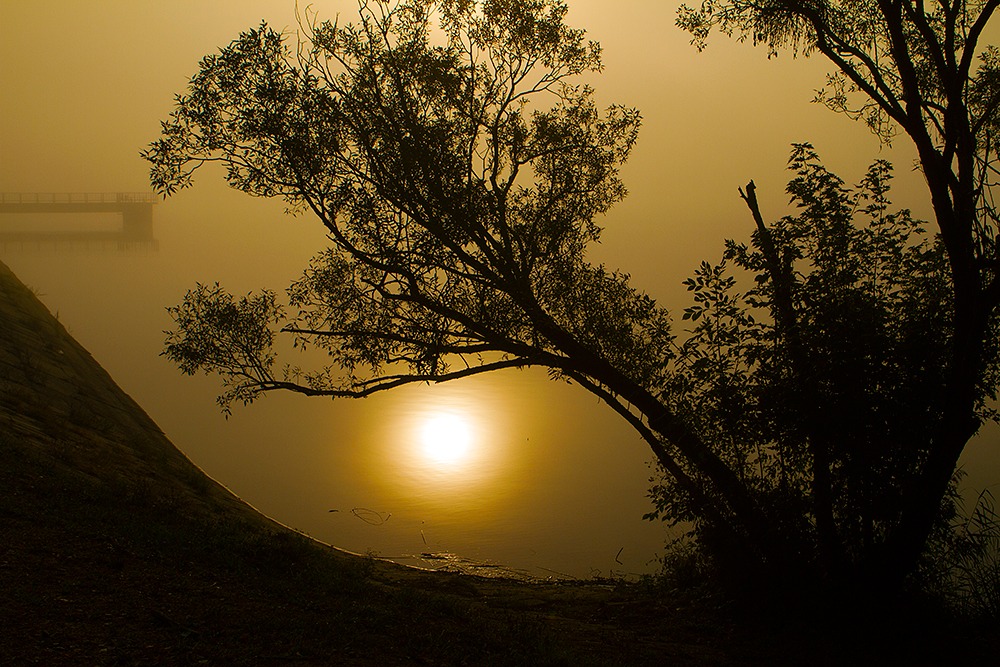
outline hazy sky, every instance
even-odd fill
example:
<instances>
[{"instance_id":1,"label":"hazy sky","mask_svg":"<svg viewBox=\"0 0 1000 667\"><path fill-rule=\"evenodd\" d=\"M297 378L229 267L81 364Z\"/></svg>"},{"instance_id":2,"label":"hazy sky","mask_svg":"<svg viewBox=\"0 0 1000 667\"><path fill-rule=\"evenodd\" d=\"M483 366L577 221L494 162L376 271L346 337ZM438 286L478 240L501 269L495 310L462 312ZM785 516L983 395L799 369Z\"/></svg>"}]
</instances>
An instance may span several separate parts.
<instances>
[{"instance_id":1,"label":"hazy sky","mask_svg":"<svg viewBox=\"0 0 1000 667\"><path fill-rule=\"evenodd\" d=\"M324 241L318 223L283 217L281 203L255 200L226 189L216 174L207 173L189 190L158 206L155 219L160 252L143 257L7 251L0 258L39 292L78 338L194 461L269 514L329 541L353 548L400 549L445 512L458 512L472 530L434 547L469 549L479 539L481 557L531 559L506 548L516 541L554 569L608 568L619 545L634 552L628 566L638 569L661 539L657 527L642 523L647 455L639 440L579 389L545 383L539 375L527 374L352 404L274 396L224 422L213 405L215 380L183 378L157 356L168 321L162 311L197 281L221 281L236 292L265 287L282 290ZM623 174L631 195L607 216L605 236L594 257L631 273L634 281L670 307L686 306L680 282L701 259L718 260L724 237L747 237L752 223L735 189L754 178L766 218L787 211L785 163L791 142L812 141L831 169L854 182L873 159L885 156L897 164L897 203L928 217L927 197L905 140L893 150L881 148L862 126L810 102L828 67L819 59L766 58L765 51L716 37L700 55L673 24L677 3L648 0L570 0L570 22L604 45L605 73L593 80L600 102L637 106L645 117L638 145ZM201 58L265 19L274 27L294 27L294 0L175 0L164 2L50 0L43 3L0 0L0 192L107 192L148 190L147 171L137 152L151 140ZM404 478L422 474L418 463L402 465L397 445L411 421L436 405L465 405L481 429L479 470L433 482L441 492L417 500ZM381 503L409 533L395 541L369 531L371 525L338 519L326 510ZM971 479L980 485L999 481L994 431L989 446L977 445ZM314 2L321 16L353 16L355 2ZM566 538L552 539L553 526L566 527Z\"/></svg>"},{"instance_id":2,"label":"hazy sky","mask_svg":"<svg viewBox=\"0 0 1000 667\"><path fill-rule=\"evenodd\" d=\"M606 72L594 80L601 102L635 105L643 112L644 124L638 147L624 174L633 195L608 218L607 251L647 286L687 274L692 259L717 253L722 236L743 232L750 224L734 189L752 177L757 180L766 211L778 211L785 200L783 167L791 141L812 141L830 165L851 180L879 151L878 143L859 125L809 102L827 67L821 59L766 58L764 51L719 38L701 55L688 44L688 36L673 26L676 2L572 0L569 20L603 44ZM293 0L133 2L56 0L44 3L2 2L0 8L5 34L0 50L4 94L0 100L0 182L5 190L121 190L146 188L146 167L137 157L137 150L157 135L157 122L170 111L172 94L181 91L200 59L264 18L274 27L295 27ZM320 15L351 17L355 2L315 2ZM891 153L904 177L913 154L905 150ZM915 186L912 207L923 208L923 193ZM222 226L214 234L229 234Z\"/></svg>"}]
</instances>

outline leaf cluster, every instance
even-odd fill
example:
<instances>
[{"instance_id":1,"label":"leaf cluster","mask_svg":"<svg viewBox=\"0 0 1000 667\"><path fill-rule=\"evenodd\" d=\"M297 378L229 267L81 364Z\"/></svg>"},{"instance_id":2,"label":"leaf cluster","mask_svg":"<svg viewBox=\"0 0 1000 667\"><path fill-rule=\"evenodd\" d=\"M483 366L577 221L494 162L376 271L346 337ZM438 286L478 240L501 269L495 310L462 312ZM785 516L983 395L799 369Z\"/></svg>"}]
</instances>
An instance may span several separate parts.
<instances>
[{"instance_id":1,"label":"leaf cluster","mask_svg":"<svg viewBox=\"0 0 1000 667\"><path fill-rule=\"evenodd\" d=\"M983 285L997 285L1000 250L997 243L998 217L995 196L998 155L997 119L1000 112L1000 82L997 46L981 44L986 28L999 4L994 0L926 3L912 0L889 2L833 0L706 0L696 7L681 5L676 24L691 34L694 45L703 50L713 29L766 46L772 55L789 48L794 54L820 53L835 67L813 101L865 123L883 142L891 142L901 129L916 144L922 166L931 176L940 211L946 196L960 209L971 195L974 209L973 247ZM964 253L957 248L949 249L955 256ZM939 212L939 223L950 226Z\"/></svg>"},{"instance_id":2,"label":"leaf cluster","mask_svg":"<svg viewBox=\"0 0 1000 667\"><path fill-rule=\"evenodd\" d=\"M199 371L222 374L225 381L225 392L218 401L227 415L232 401L250 402L265 388L274 382L272 372L275 356L271 349L274 339L274 326L283 318L283 309L277 302L275 293L268 291L236 299L217 284L211 285L200 284L187 292L182 303L167 309L177 328L167 333L163 354L185 374L192 375Z\"/></svg>"},{"instance_id":3,"label":"leaf cluster","mask_svg":"<svg viewBox=\"0 0 1000 667\"><path fill-rule=\"evenodd\" d=\"M638 111L621 106L598 110L589 87L572 84L570 77L601 68L599 46L565 24L566 5L558 0L406 1L361 4L358 22L342 25L305 14L296 47L265 25L247 32L217 54L204 59L158 138L145 153L153 182L165 195L191 185L194 172L207 163L220 162L231 186L257 196L283 196L293 209L310 209L326 227L331 242L288 291L291 317L281 325L301 347L316 347L329 354L330 366L309 373L290 367L280 380L258 375L258 390L285 389L338 396L362 396L410 382L440 381L502 368L544 365L557 376L587 373L561 346L568 339L642 383L652 382L665 364L655 353L670 336L666 314L648 297L628 285L628 276L586 262L585 248L600 237L599 218L627 193L617 173L635 142L640 121ZM206 319L177 316L175 337L190 338L219 323L205 310ZM230 378L247 378L242 360L204 362L202 367ZM198 294L190 294L175 315L207 307Z\"/></svg>"},{"instance_id":4,"label":"leaf cluster","mask_svg":"<svg viewBox=\"0 0 1000 667\"><path fill-rule=\"evenodd\" d=\"M664 397L692 424L763 501L774 521L786 524L785 532L800 535L802 554L817 554L817 521L828 511L847 557L859 557L899 522L902 490L916 477L928 452L920 444L941 413L952 338L950 273L943 245L904 209L893 211L889 197L891 166L877 160L854 188L826 169L810 144L794 145L788 168L794 173L787 190L797 211L755 231L750 244L727 241L723 262L713 265L704 261L685 283L695 302L682 315L691 326L679 343ZM657 509L649 515L677 523L699 517L673 479L656 479L650 493ZM988 418L988 383L984 383L979 418ZM823 488L829 494L828 507L821 507Z\"/></svg>"}]
</instances>

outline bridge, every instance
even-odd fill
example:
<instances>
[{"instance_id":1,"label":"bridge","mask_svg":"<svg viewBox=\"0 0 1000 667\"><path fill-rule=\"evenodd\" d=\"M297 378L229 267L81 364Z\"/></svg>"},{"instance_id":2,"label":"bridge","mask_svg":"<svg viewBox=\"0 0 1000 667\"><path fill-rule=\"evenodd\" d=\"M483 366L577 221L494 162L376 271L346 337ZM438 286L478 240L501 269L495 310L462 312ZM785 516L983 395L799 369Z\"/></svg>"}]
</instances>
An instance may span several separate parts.
<instances>
[{"instance_id":1,"label":"bridge","mask_svg":"<svg viewBox=\"0 0 1000 667\"><path fill-rule=\"evenodd\" d=\"M113 193L0 193L0 214L120 213L122 218L121 232L72 231L46 232L0 232L0 243L59 241L112 241L123 243L155 244L152 232L152 208L157 202L156 196L149 192L117 192Z\"/></svg>"}]
</instances>

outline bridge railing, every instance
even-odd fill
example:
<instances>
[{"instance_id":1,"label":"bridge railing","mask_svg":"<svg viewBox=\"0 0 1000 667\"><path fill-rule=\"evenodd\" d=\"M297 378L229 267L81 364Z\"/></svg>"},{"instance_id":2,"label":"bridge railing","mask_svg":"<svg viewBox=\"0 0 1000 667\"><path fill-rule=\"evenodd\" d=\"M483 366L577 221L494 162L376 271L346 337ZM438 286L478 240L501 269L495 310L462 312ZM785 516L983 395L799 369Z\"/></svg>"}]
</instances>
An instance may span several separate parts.
<instances>
[{"instance_id":1,"label":"bridge railing","mask_svg":"<svg viewBox=\"0 0 1000 667\"><path fill-rule=\"evenodd\" d=\"M153 204L157 202L156 194L149 192L82 193L6 193L0 193L0 204Z\"/></svg>"}]
</instances>

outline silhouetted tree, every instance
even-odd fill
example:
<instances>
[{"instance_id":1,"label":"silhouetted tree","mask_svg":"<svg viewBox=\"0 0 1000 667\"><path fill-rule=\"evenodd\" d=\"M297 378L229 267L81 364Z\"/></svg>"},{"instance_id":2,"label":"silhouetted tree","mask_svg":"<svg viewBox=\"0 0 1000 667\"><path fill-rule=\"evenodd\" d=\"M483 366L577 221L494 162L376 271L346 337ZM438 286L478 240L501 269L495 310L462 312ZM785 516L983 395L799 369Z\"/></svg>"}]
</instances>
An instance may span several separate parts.
<instances>
[{"instance_id":1,"label":"silhouetted tree","mask_svg":"<svg viewBox=\"0 0 1000 667\"><path fill-rule=\"evenodd\" d=\"M889 190L891 167L884 161L875 162L858 185L849 189L840 178L825 169L810 144L795 145L788 167L796 174L787 189L799 211L766 226L759 210L752 181L742 193L757 225L749 246L728 240L722 264L703 263L687 284L695 303L682 314L693 325L680 343L665 391L674 409L714 447L765 508L788 555L799 554L785 567L817 571L839 578L882 577L886 542L903 522L906 492L920 479L937 422L950 398L945 391L954 332L951 276L942 240L926 234L924 223L913 220L908 210L890 211ZM667 476L651 489L656 508L650 515L672 521L690 520L713 561L742 557L712 546L712 526L699 524L687 498ZM991 344L974 416L981 420L997 417L985 404L997 385L997 347ZM946 519L953 510L951 495L938 499L939 518ZM742 291L730 265L752 278L752 287ZM1000 335L995 318L990 335Z\"/></svg>"},{"instance_id":2,"label":"silhouetted tree","mask_svg":"<svg viewBox=\"0 0 1000 667\"><path fill-rule=\"evenodd\" d=\"M626 194L617 172L635 142L640 114L625 107L597 110L589 87L571 84L572 76L601 68L599 46L564 24L565 4L559 0L361 2L360 21L352 26L306 19L296 49L263 24L206 59L148 151L154 185L165 194L190 185L193 172L207 162L221 162L231 185L256 196L282 197L296 210L311 211L327 229L330 244L288 290L290 317L271 291L236 299L218 286L197 286L172 312L176 325L164 352L186 372L217 372L224 380L223 408L279 388L315 396L359 397L413 383L446 381L507 368L546 367L553 377L574 381L606 402L645 439L670 482L657 510L669 519L692 519L709 548L749 567L814 576L866 567L904 523L894 497L906 503L953 415L957 380L974 375L962 416L965 442L983 417L984 400L997 385L985 370L996 354L984 336L996 308L988 309L971 361L958 360L958 279L940 271L952 248L911 242L915 225L906 213L887 214L887 165L876 164L856 195L846 191L805 146L797 147L793 195L805 205L802 215L764 226L751 184L743 194L758 224L752 248L730 244L731 261L757 274L757 286L740 296L722 269L704 265L691 284L698 303L684 314L696 323L688 339L675 339L669 313L629 284L628 276L586 261L586 248L600 236L599 217ZM278 329L329 355L331 366L313 371L277 366L272 343ZM836 423L858 404L877 399L856 425ZM984 222L975 236L980 247L995 248L995 231ZM857 228L852 216L860 195L869 221ZM868 371L877 372L880 385L864 383Z\"/></svg>"},{"instance_id":3,"label":"silhouetted tree","mask_svg":"<svg viewBox=\"0 0 1000 667\"><path fill-rule=\"evenodd\" d=\"M981 39L1000 2L990 0L925 3L921 0L877 0L869 3L838 0L706 0L699 8L680 7L677 24L690 32L701 49L713 28L767 46L774 54L783 49L805 54L819 52L837 68L816 98L833 110L864 121L885 142L901 130L914 145L926 180L951 273L951 315L953 329L941 384L945 397L926 437L912 445L924 452L919 474L904 487L900 501L900 522L887 538L882 556L886 572L906 572L918 557L963 448L982 423L982 400L996 392L995 376L990 385L984 372L996 346L994 323L1000 298L1000 249L997 212L993 191L998 171L997 143L1000 138L1000 51L994 46L982 46Z\"/></svg>"}]
</instances>

